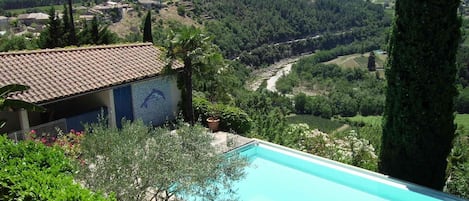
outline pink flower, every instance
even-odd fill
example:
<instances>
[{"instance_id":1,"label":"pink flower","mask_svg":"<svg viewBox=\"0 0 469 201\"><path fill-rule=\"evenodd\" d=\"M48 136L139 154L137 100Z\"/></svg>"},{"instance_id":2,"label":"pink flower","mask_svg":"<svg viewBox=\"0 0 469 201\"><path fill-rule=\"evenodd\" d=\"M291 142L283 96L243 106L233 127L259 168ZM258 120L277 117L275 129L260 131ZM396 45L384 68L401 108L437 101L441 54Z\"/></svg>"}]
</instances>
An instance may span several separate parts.
<instances>
[{"instance_id":1,"label":"pink flower","mask_svg":"<svg viewBox=\"0 0 469 201\"><path fill-rule=\"evenodd\" d=\"M31 130L30 133L32 134L36 134L36 131L35 130Z\"/></svg>"},{"instance_id":2,"label":"pink flower","mask_svg":"<svg viewBox=\"0 0 469 201\"><path fill-rule=\"evenodd\" d=\"M72 129L71 128L70 133L75 133L75 131L76 130Z\"/></svg>"},{"instance_id":3,"label":"pink flower","mask_svg":"<svg viewBox=\"0 0 469 201\"><path fill-rule=\"evenodd\" d=\"M47 139L43 137L42 139L41 137L41 141L44 145L45 144L47 143Z\"/></svg>"}]
</instances>

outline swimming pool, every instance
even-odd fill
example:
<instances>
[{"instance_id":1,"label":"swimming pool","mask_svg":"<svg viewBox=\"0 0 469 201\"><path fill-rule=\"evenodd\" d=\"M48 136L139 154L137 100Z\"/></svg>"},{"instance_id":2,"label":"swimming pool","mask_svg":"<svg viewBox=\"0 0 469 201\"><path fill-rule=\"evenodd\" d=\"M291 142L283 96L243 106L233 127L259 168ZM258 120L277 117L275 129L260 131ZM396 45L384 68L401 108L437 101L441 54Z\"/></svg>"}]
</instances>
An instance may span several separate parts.
<instances>
[{"instance_id":1,"label":"swimming pool","mask_svg":"<svg viewBox=\"0 0 469 201\"><path fill-rule=\"evenodd\" d=\"M250 166L246 168L246 178L236 183L234 187L238 189L239 201L282 201L299 200L306 201L311 200L320 201L325 200L372 201L390 200L397 201L405 200L416 201L459 200L464 200L453 196L409 183L389 178L384 175L340 163L294 150L266 142L258 141L257 142L238 149L241 154L249 158Z\"/></svg>"}]
</instances>

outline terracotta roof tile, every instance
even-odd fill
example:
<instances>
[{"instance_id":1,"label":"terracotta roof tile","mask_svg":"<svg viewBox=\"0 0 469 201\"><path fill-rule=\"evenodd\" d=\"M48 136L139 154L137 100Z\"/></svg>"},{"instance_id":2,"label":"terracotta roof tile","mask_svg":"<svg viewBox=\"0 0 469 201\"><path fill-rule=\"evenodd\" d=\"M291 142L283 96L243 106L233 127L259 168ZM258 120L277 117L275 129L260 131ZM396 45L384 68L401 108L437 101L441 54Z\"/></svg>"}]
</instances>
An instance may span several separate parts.
<instances>
[{"instance_id":1,"label":"terracotta roof tile","mask_svg":"<svg viewBox=\"0 0 469 201\"><path fill-rule=\"evenodd\" d=\"M26 101L38 103L45 103L66 97L72 96L91 91L102 89L107 87L155 76L160 74L166 64L162 57L163 52L149 43L143 43L139 44L133 44L87 47L83 48L58 49L18 52L0 53L0 86L15 83L27 85L31 87L31 89L23 93L15 95L14 98L18 98ZM178 68L182 67L182 63L176 62L173 68Z\"/></svg>"}]
</instances>

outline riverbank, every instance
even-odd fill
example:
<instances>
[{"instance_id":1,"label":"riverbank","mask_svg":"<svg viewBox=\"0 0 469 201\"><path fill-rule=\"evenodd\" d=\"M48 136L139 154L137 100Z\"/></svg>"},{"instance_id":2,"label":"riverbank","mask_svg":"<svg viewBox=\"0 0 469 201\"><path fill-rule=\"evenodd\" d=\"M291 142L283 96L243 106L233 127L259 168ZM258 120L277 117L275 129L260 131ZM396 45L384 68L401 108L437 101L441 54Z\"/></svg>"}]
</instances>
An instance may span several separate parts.
<instances>
[{"instance_id":1,"label":"riverbank","mask_svg":"<svg viewBox=\"0 0 469 201\"><path fill-rule=\"evenodd\" d=\"M271 91L276 91L275 84L279 78L290 73L293 64L297 62L301 58L313 55L314 53L283 59L265 68L258 69L253 71L250 75L251 79L246 84L246 88L253 91L257 90L264 81L267 81L267 89Z\"/></svg>"}]
</instances>

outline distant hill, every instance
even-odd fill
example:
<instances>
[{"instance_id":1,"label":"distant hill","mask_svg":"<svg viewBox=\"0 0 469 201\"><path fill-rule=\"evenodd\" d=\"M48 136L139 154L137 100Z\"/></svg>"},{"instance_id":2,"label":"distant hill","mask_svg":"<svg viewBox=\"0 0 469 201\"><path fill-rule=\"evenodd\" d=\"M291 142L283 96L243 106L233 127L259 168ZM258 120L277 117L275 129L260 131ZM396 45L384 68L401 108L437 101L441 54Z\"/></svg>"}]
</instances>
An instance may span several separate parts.
<instances>
[{"instance_id":1,"label":"distant hill","mask_svg":"<svg viewBox=\"0 0 469 201\"><path fill-rule=\"evenodd\" d=\"M272 44L329 33L349 32L353 29L359 31L342 42L346 43L356 40L362 40L378 33L383 27L387 27L390 23L390 19L385 15L383 6L360 0L237 0L195 0L189 9L193 17L206 21L205 26L209 32L215 35L215 40L228 58L234 58L244 51L248 52L264 45ZM278 48L277 50L260 51L267 52L284 51Z\"/></svg>"}]
</instances>

